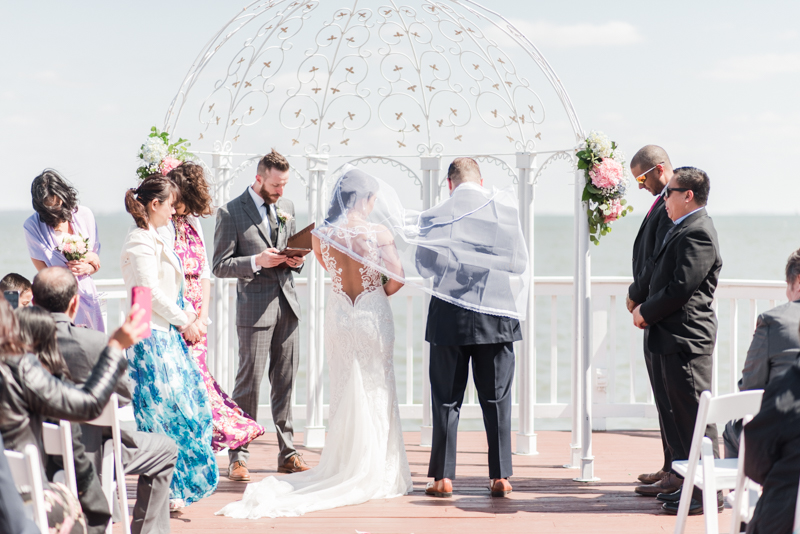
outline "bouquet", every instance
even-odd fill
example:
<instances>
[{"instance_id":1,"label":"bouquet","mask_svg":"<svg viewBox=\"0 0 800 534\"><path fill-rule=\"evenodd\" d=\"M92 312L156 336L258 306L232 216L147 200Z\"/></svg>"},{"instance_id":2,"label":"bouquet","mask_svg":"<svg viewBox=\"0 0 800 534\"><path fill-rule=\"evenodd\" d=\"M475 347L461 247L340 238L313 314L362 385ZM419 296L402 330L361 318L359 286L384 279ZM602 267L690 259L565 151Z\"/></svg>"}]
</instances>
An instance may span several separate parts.
<instances>
[{"instance_id":1,"label":"bouquet","mask_svg":"<svg viewBox=\"0 0 800 534\"><path fill-rule=\"evenodd\" d=\"M592 131L585 141L583 149L577 152L578 168L585 171L586 183L583 193L582 200L588 204L587 214L588 218L590 239L595 245L599 245L599 238L611 232L611 223L633 211L631 206L626 206L627 202L624 198L627 187L626 171L624 155L614 142L601 132Z\"/></svg>"},{"instance_id":2,"label":"bouquet","mask_svg":"<svg viewBox=\"0 0 800 534\"><path fill-rule=\"evenodd\" d=\"M170 143L168 132L160 132L153 126L147 140L140 148L138 156L142 163L137 169L137 174L140 180L144 180L148 175L160 173L165 176L173 169L185 161L193 159L194 155L187 150L190 144L186 139L180 138L175 143Z\"/></svg>"},{"instance_id":3,"label":"bouquet","mask_svg":"<svg viewBox=\"0 0 800 534\"><path fill-rule=\"evenodd\" d=\"M58 249L68 261L79 261L85 258L89 250L89 239L76 234L74 235L64 235Z\"/></svg>"}]
</instances>

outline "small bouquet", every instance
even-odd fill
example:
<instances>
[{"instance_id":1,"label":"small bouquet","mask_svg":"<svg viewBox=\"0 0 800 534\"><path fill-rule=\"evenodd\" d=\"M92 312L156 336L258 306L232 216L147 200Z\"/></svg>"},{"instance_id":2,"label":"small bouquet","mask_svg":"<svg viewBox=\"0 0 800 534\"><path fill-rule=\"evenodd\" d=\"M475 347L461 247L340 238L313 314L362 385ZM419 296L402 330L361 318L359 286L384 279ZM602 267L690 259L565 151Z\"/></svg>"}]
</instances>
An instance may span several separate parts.
<instances>
[{"instance_id":1,"label":"small bouquet","mask_svg":"<svg viewBox=\"0 0 800 534\"><path fill-rule=\"evenodd\" d=\"M140 148L138 156L142 163L137 169L137 174L140 180L144 180L148 175L160 173L165 176L173 169L185 161L193 159L194 155L187 150L190 144L186 139L180 138L175 143L170 143L168 132L160 132L153 126L147 140Z\"/></svg>"},{"instance_id":2,"label":"small bouquet","mask_svg":"<svg viewBox=\"0 0 800 534\"><path fill-rule=\"evenodd\" d=\"M293 218L291 214L280 209L276 207L276 214L277 220L280 226L285 227L288 222Z\"/></svg>"},{"instance_id":3,"label":"small bouquet","mask_svg":"<svg viewBox=\"0 0 800 534\"><path fill-rule=\"evenodd\" d=\"M624 198L628 182L626 178L624 155L614 142L601 132L592 131L586 140L584 148L577 152L578 168L585 171L586 183L583 193L582 200L588 203L589 238L597 246L600 238L611 231L611 223L633 211L631 206L626 206L627 202Z\"/></svg>"},{"instance_id":4,"label":"small bouquet","mask_svg":"<svg viewBox=\"0 0 800 534\"><path fill-rule=\"evenodd\" d=\"M65 235L62 240L58 248L58 249L68 261L79 261L84 259L89 251L89 239L76 234L74 235Z\"/></svg>"}]
</instances>

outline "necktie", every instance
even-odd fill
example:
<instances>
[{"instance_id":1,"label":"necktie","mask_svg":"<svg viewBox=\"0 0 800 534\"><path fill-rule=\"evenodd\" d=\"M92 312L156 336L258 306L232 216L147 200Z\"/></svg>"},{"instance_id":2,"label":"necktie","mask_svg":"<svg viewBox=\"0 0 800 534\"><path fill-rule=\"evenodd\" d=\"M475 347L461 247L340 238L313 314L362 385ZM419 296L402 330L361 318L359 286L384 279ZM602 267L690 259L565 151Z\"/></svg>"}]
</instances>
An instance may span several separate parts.
<instances>
[{"instance_id":1,"label":"necktie","mask_svg":"<svg viewBox=\"0 0 800 534\"><path fill-rule=\"evenodd\" d=\"M658 196L657 196L654 202L648 212L646 216L646 218L649 217L650 214L653 210L660 199L660 195Z\"/></svg>"},{"instance_id":2,"label":"necktie","mask_svg":"<svg viewBox=\"0 0 800 534\"><path fill-rule=\"evenodd\" d=\"M666 234L662 242L662 248L670 236L674 231L677 226L678 225L672 225L674 226L670 228Z\"/></svg>"},{"instance_id":3,"label":"necktie","mask_svg":"<svg viewBox=\"0 0 800 534\"><path fill-rule=\"evenodd\" d=\"M275 211L275 204L267 204L266 207L269 220L270 224L271 235L271 239L273 243L273 246L277 246L278 228L277 219Z\"/></svg>"}]
</instances>

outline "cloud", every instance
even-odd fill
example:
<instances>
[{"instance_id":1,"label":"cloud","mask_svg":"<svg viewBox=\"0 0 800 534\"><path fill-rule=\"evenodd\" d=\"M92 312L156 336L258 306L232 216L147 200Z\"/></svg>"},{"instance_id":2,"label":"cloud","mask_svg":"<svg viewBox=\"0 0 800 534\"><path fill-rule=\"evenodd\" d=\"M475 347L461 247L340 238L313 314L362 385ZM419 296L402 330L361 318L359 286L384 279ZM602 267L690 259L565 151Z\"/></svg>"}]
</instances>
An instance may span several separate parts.
<instances>
[{"instance_id":1,"label":"cloud","mask_svg":"<svg viewBox=\"0 0 800 534\"><path fill-rule=\"evenodd\" d=\"M588 23L566 24L562 25L546 21L531 22L523 20L515 19L510 21L518 29L532 42L537 46L544 46L556 48L569 48L593 46L623 46L642 42L644 38L637 28L631 24L621 21L612 21L594 24Z\"/></svg>"},{"instance_id":2,"label":"cloud","mask_svg":"<svg viewBox=\"0 0 800 534\"><path fill-rule=\"evenodd\" d=\"M707 78L726 81L753 81L760 80L774 75L800 72L800 53L788 53L782 54L768 53L766 54L750 54L731 57L721 61L713 68L705 74Z\"/></svg>"}]
</instances>

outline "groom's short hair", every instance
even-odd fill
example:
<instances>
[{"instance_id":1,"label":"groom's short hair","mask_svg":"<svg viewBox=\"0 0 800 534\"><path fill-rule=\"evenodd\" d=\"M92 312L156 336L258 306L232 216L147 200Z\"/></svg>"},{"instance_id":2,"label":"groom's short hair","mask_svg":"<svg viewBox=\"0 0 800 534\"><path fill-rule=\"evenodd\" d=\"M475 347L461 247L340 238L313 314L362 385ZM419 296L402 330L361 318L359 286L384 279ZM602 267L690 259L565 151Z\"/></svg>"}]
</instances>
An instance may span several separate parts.
<instances>
[{"instance_id":1,"label":"groom's short hair","mask_svg":"<svg viewBox=\"0 0 800 534\"><path fill-rule=\"evenodd\" d=\"M710 190L710 180L707 174L700 169L686 166L675 169L674 174L678 185L690 189L693 193L695 202L699 206L706 206Z\"/></svg>"},{"instance_id":2,"label":"groom's short hair","mask_svg":"<svg viewBox=\"0 0 800 534\"><path fill-rule=\"evenodd\" d=\"M270 153L264 156L259 162L257 172L259 175L264 176L270 169L274 168L281 172L288 171L290 167L289 163L283 155L279 153L273 148Z\"/></svg>"},{"instance_id":3,"label":"groom's short hair","mask_svg":"<svg viewBox=\"0 0 800 534\"><path fill-rule=\"evenodd\" d=\"M656 165L663 164L665 168L672 169L671 162L667 153L662 147L655 145L646 145L639 150L632 158L630 164L631 167L639 167L639 169L643 171L656 166Z\"/></svg>"},{"instance_id":4,"label":"groom's short hair","mask_svg":"<svg viewBox=\"0 0 800 534\"><path fill-rule=\"evenodd\" d=\"M457 183L464 181L469 181L480 182L481 176L480 170L477 161L472 158L466 157L458 157L449 166L447 178L452 182Z\"/></svg>"}]
</instances>

